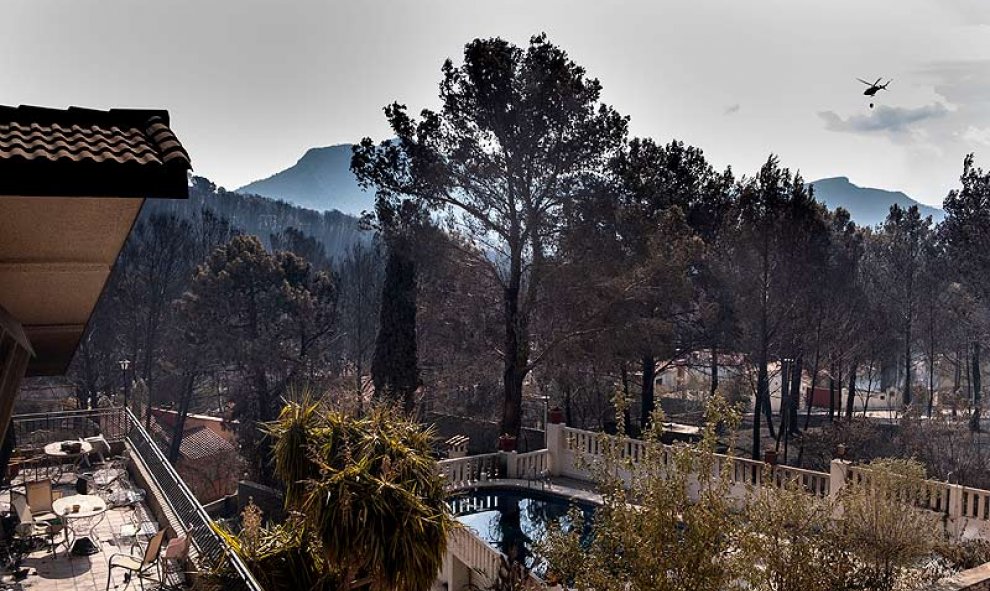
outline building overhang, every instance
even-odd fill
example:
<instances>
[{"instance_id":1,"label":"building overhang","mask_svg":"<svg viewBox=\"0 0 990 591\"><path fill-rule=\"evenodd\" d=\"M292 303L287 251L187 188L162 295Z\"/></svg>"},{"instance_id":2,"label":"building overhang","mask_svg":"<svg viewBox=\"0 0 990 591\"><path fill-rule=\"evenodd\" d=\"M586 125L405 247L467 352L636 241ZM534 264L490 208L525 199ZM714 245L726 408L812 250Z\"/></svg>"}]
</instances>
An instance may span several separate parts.
<instances>
[{"instance_id":1,"label":"building overhang","mask_svg":"<svg viewBox=\"0 0 990 591\"><path fill-rule=\"evenodd\" d=\"M111 110L102 111L74 108L59 110L30 107L0 107L0 306L20 323L34 353L27 368L27 376L59 375L65 373L90 320L120 252L146 198L188 198L188 157L169 127L166 111Z\"/></svg>"},{"instance_id":2,"label":"building overhang","mask_svg":"<svg viewBox=\"0 0 990 591\"><path fill-rule=\"evenodd\" d=\"M28 367L28 376L55 375L65 373L108 279L112 268L143 203L140 198L48 197L2 196L0 200L0 303L21 325L34 350L34 355Z\"/></svg>"}]
</instances>

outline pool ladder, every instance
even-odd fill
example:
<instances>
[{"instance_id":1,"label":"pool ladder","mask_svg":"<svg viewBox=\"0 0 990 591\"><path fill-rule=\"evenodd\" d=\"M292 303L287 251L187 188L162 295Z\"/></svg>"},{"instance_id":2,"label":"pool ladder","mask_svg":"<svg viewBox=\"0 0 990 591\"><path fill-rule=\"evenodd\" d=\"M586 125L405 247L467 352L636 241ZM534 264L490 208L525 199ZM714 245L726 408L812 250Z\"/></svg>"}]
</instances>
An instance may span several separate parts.
<instances>
[{"instance_id":1,"label":"pool ladder","mask_svg":"<svg viewBox=\"0 0 990 591\"><path fill-rule=\"evenodd\" d=\"M541 471L537 471L536 467L534 467L526 474L525 478L528 487L532 487L534 483L539 483L541 490L546 490L551 484L551 474L549 470L545 469Z\"/></svg>"}]
</instances>

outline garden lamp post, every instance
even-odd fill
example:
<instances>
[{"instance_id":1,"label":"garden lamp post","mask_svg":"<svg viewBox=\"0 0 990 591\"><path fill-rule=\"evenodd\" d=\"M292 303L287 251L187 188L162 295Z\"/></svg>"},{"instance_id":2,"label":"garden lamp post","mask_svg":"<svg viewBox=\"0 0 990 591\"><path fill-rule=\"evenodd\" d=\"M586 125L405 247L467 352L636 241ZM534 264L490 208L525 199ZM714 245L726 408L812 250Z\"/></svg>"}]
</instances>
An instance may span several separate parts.
<instances>
[{"instance_id":1,"label":"garden lamp post","mask_svg":"<svg viewBox=\"0 0 990 591\"><path fill-rule=\"evenodd\" d=\"M125 409L129 408L129 389L130 383L127 375L127 371L131 363L127 358L118 361L118 364L122 372L123 382L123 405Z\"/></svg>"}]
</instances>

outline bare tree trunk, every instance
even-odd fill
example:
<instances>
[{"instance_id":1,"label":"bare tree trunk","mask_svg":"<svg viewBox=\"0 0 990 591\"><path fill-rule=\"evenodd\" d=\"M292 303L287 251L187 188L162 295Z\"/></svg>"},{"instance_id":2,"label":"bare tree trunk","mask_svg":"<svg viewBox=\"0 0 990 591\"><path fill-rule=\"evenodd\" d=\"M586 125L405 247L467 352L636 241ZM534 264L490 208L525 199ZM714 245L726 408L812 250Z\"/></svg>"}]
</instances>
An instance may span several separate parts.
<instances>
[{"instance_id":1,"label":"bare tree trunk","mask_svg":"<svg viewBox=\"0 0 990 591\"><path fill-rule=\"evenodd\" d=\"M981 429L980 423L981 401L981 378L980 345L978 341L973 343L972 360L971 366L972 368L973 400L973 408L970 421L970 430L978 433Z\"/></svg>"},{"instance_id":2,"label":"bare tree trunk","mask_svg":"<svg viewBox=\"0 0 990 591\"><path fill-rule=\"evenodd\" d=\"M146 403L145 430L150 430L152 412L154 395L153 372L148 378L148 379L145 383L145 391L147 398Z\"/></svg>"},{"instance_id":3,"label":"bare tree trunk","mask_svg":"<svg viewBox=\"0 0 990 591\"><path fill-rule=\"evenodd\" d=\"M805 419L804 430L808 430L811 416L814 396L817 384L818 373L820 360L820 354L821 318L819 315L819 321L816 330L816 337L815 354L811 377L811 391L808 397L806 408L806 415ZM803 450L803 440L802 442L801 452L799 452L799 463Z\"/></svg>"},{"instance_id":4,"label":"bare tree trunk","mask_svg":"<svg viewBox=\"0 0 990 591\"><path fill-rule=\"evenodd\" d=\"M781 361L779 372L781 384L780 427L775 438L775 451L779 451L782 437L789 432L789 428L788 421L790 417L789 407L790 405L790 380L789 372L790 362L786 359Z\"/></svg>"},{"instance_id":5,"label":"bare tree trunk","mask_svg":"<svg viewBox=\"0 0 990 591\"><path fill-rule=\"evenodd\" d=\"M856 385L857 363L854 359L850 365L849 383L848 388L846 404L846 418L851 419L853 415L854 409Z\"/></svg>"},{"instance_id":6,"label":"bare tree trunk","mask_svg":"<svg viewBox=\"0 0 990 591\"><path fill-rule=\"evenodd\" d=\"M951 404L953 417L957 417L957 402L962 380L962 368L963 364L962 359L963 355L957 351L956 359L954 364L953 381L953 399Z\"/></svg>"},{"instance_id":7,"label":"bare tree trunk","mask_svg":"<svg viewBox=\"0 0 990 591\"><path fill-rule=\"evenodd\" d=\"M909 310L909 317L906 323L905 330L905 358L904 362L905 376L905 380L903 392L903 402L904 406L910 405L912 401L911 377L912 363L912 349L911 345L912 331L912 325Z\"/></svg>"},{"instance_id":8,"label":"bare tree trunk","mask_svg":"<svg viewBox=\"0 0 990 591\"><path fill-rule=\"evenodd\" d=\"M719 376L718 371L719 367L718 360L718 350L717 345L712 345L710 353L711 354L710 367L710 395L714 396L717 393L719 385Z\"/></svg>"},{"instance_id":9,"label":"bare tree trunk","mask_svg":"<svg viewBox=\"0 0 990 591\"><path fill-rule=\"evenodd\" d=\"M655 406L655 379L656 365L655 358L649 355L645 355L642 359L641 413L640 422L641 428L645 431L650 425L651 419Z\"/></svg>"},{"instance_id":10,"label":"bare tree trunk","mask_svg":"<svg viewBox=\"0 0 990 591\"><path fill-rule=\"evenodd\" d=\"M765 413L770 434L774 437L772 414L770 399L768 370L767 366L769 354L769 307L770 267L768 244L769 236L764 232L761 255L762 271L761 269L760 316L758 366L756 397L754 408L752 457L757 460L761 459L761 411Z\"/></svg>"},{"instance_id":11,"label":"bare tree trunk","mask_svg":"<svg viewBox=\"0 0 990 591\"><path fill-rule=\"evenodd\" d=\"M927 416L930 418L932 414L934 399L934 370L936 350L935 323L935 312L934 297L929 297L929 312L928 316L929 320L929 347L928 362L929 386L927 410Z\"/></svg>"},{"instance_id":12,"label":"bare tree trunk","mask_svg":"<svg viewBox=\"0 0 990 591\"><path fill-rule=\"evenodd\" d=\"M930 419L933 410L934 396L934 352L929 358L929 386L927 411L927 415Z\"/></svg>"},{"instance_id":13,"label":"bare tree trunk","mask_svg":"<svg viewBox=\"0 0 990 591\"><path fill-rule=\"evenodd\" d=\"M833 359L830 364L829 373L829 402L828 419L831 423L834 419L834 412L836 405L836 378L837 372L836 363Z\"/></svg>"},{"instance_id":14,"label":"bare tree trunk","mask_svg":"<svg viewBox=\"0 0 990 591\"><path fill-rule=\"evenodd\" d=\"M843 378L841 359L836 365L835 390L835 395L831 397L835 402L835 406L841 413L841 393ZM830 418L830 422L834 420L834 412Z\"/></svg>"},{"instance_id":15,"label":"bare tree trunk","mask_svg":"<svg viewBox=\"0 0 990 591\"><path fill-rule=\"evenodd\" d=\"M184 428L194 388L195 378L195 374L188 374L184 381L181 400L180 399L175 423L168 453L168 459L173 465L179 460L181 444L184 434Z\"/></svg>"},{"instance_id":16,"label":"bare tree trunk","mask_svg":"<svg viewBox=\"0 0 990 591\"><path fill-rule=\"evenodd\" d=\"M630 436L633 436L632 431L631 412L629 402L631 398L630 387L630 383L628 377L627 365L624 361L621 365L622 381L622 390L623 398L621 404L623 419L623 429L621 431Z\"/></svg>"},{"instance_id":17,"label":"bare tree trunk","mask_svg":"<svg viewBox=\"0 0 990 591\"><path fill-rule=\"evenodd\" d=\"M526 374L527 350L525 320L519 310L519 278L513 269L514 276L504 294L504 313L505 335L503 380L504 390L504 402L501 429L502 433L518 437L521 429L521 408L523 383Z\"/></svg>"},{"instance_id":18,"label":"bare tree trunk","mask_svg":"<svg viewBox=\"0 0 990 591\"><path fill-rule=\"evenodd\" d=\"M766 419L771 438L776 438L775 430L773 426L769 387L768 362L768 354L765 340L760 351L760 358L758 362L757 389L754 409L753 426L753 442L752 457L757 460L762 459L761 448L761 412Z\"/></svg>"},{"instance_id":19,"label":"bare tree trunk","mask_svg":"<svg viewBox=\"0 0 990 591\"><path fill-rule=\"evenodd\" d=\"M760 422L764 399L764 392L767 387L767 371L765 351L761 351L761 357L759 362L756 393L754 403L753 426L752 459L757 460L761 459L761 429Z\"/></svg>"},{"instance_id":20,"label":"bare tree trunk","mask_svg":"<svg viewBox=\"0 0 990 591\"><path fill-rule=\"evenodd\" d=\"M793 361L793 364L790 370L790 376L791 384L789 389L788 424L788 429L791 434L796 434L800 433L800 429L798 425L798 413L800 405L801 388L803 373L803 354L799 353Z\"/></svg>"},{"instance_id":21,"label":"bare tree trunk","mask_svg":"<svg viewBox=\"0 0 990 591\"><path fill-rule=\"evenodd\" d=\"M967 401L972 400L973 393L972 388L972 376L970 358L970 354L967 346L965 358L965 372L967 391L966 389L967 397Z\"/></svg>"},{"instance_id":22,"label":"bare tree trunk","mask_svg":"<svg viewBox=\"0 0 990 591\"><path fill-rule=\"evenodd\" d=\"M563 385L564 405L565 421L568 426L573 426L572 407L572 387L568 379Z\"/></svg>"}]
</instances>

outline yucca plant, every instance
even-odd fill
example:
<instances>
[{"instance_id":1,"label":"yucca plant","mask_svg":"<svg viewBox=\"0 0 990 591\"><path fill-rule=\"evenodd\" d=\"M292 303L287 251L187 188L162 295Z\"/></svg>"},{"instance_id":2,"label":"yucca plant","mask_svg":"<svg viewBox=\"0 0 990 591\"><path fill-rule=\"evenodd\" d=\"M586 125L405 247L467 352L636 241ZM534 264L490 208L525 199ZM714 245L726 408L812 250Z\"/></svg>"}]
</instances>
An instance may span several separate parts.
<instances>
[{"instance_id":1,"label":"yucca plant","mask_svg":"<svg viewBox=\"0 0 990 591\"><path fill-rule=\"evenodd\" d=\"M254 569L265 569L261 577L270 591L301 588L324 589L332 583L341 591L365 587L375 590L421 591L429 588L439 572L449 531L455 525L445 502L444 483L431 452L432 431L387 408L374 408L361 417L330 408L304 394L283 408L278 419L266 427L273 444L275 473L285 485L286 512L292 517L283 527L266 530L261 542L253 542L240 535L236 549ZM319 568L315 575L299 562L311 559Z\"/></svg>"},{"instance_id":2,"label":"yucca plant","mask_svg":"<svg viewBox=\"0 0 990 591\"><path fill-rule=\"evenodd\" d=\"M310 591L334 591L343 587L343 579L339 570L328 562L319 542L304 526L298 515L293 515L283 523L265 527L260 524L260 513L250 504L243 513L244 526L238 535L218 527L219 533L248 566L262 587L269 591L285 591L303 589ZM227 586L214 584L211 588L220 591ZM224 581L220 575L217 582Z\"/></svg>"}]
</instances>

